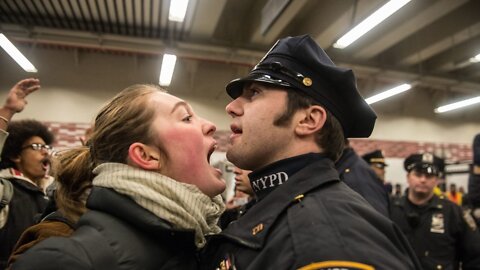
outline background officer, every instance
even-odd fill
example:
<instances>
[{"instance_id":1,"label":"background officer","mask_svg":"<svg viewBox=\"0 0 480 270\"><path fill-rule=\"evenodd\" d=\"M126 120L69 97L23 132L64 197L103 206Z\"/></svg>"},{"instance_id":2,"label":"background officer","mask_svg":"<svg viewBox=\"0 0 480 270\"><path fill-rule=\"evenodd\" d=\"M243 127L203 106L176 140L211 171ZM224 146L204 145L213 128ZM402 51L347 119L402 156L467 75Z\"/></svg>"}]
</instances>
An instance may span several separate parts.
<instances>
[{"instance_id":1,"label":"background officer","mask_svg":"<svg viewBox=\"0 0 480 270\"><path fill-rule=\"evenodd\" d=\"M340 175L340 179L351 188L365 198L367 202L371 205L378 211L387 217L389 216L389 198L388 193L384 185L382 180L377 177L376 171L372 170L370 166L360 157L356 153L353 148L349 146L349 141L346 140L344 149L339 159L336 163L335 166Z\"/></svg>"},{"instance_id":2,"label":"background officer","mask_svg":"<svg viewBox=\"0 0 480 270\"><path fill-rule=\"evenodd\" d=\"M375 150L373 151L363 155L362 157L370 166L382 182L383 183L385 183L385 169L388 165L385 163L385 159L381 150Z\"/></svg>"},{"instance_id":3,"label":"background officer","mask_svg":"<svg viewBox=\"0 0 480 270\"><path fill-rule=\"evenodd\" d=\"M435 196L433 191L437 183L443 160L429 153L409 155L404 163L404 167L407 172L407 179L409 187L406 194L392 203L391 218L404 232L411 244L424 269L459 269L460 262L463 270L474 269L479 269L480 263L480 235L475 225L464 218L461 208L442 196Z\"/></svg>"}]
</instances>

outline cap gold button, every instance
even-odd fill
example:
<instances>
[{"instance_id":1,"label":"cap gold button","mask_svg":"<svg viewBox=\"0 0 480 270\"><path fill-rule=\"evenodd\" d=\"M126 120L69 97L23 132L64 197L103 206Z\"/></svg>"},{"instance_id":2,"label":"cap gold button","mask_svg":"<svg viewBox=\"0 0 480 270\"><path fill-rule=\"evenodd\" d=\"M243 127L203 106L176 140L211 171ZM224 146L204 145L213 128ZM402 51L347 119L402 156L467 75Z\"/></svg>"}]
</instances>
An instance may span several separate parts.
<instances>
[{"instance_id":1,"label":"cap gold button","mask_svg":"<svg viewBox=\"0 0 480 270\"><path fill-rule=\"evenodd\" d=\"M305 77L302 82L304 82L302 83L306 86L310 86L312 85L312 81L309 77Z\"/></svg>"}]
</instances>

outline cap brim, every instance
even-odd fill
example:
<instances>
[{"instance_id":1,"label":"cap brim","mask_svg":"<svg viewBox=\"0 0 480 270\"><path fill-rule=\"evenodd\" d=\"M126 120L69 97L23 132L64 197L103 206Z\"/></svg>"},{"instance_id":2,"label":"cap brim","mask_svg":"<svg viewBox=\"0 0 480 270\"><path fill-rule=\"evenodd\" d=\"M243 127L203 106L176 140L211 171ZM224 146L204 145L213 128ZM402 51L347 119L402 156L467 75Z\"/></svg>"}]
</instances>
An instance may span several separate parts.
<instances>
[{"instance_id":1,"label":"cap brim","mask_svg":"<svg viewBox=\"0 0 480 270\"><path fill-rule=\"evenodd\" d=\"M278 79L274 78L267 74L251 74L245 77L233 80L226 86L226 90L228 95L234 99L235 99L241 95L244 87L244 84L248 82L257 82L264 83L277 86L286 87L292 87L291 83Z\"/></svg>"},{"instance_id":2,"label":"cap brim","mask_svg":"<svg viewBox=\"0 0 480 270\"><path fill-rule=\"evenodd\" d=\"M383 163L372 163L370 164L378 168L384 168L388 166L387 164Z\"/></svg>"},{"instance_id":3,"label":"cap brim","mask_svg":"<svg viewBox=\"0 0 480 270\"><path fill-rule=\"evenodd\" d=\"M425 174L438 176L440 171L439 170L436 165L425 163L418 163L413 166L410 171L414 170Z\"/></svg>"}]
</instances>

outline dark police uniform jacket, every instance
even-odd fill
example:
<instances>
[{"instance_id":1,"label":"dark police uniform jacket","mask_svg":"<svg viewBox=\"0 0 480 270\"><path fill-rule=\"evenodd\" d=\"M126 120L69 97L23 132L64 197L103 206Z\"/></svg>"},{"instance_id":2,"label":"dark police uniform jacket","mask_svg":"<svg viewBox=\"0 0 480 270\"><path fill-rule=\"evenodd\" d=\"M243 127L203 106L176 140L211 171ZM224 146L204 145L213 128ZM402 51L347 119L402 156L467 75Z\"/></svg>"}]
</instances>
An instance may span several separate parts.
<instances>
[{"instance_id":1,"label":"dark police uniform jacket","mask_svg":"<svg viewBox=\"0 0 480 270\"><path fill-rule=\"evenodd\" d=\"M476 223L477 226L480 226L480 174L475 174L472 172L470 172L468 180L468 194L464 194L462 208L470 212L472 217ZM473 168L470 169L473 170Z\"/></svg>"},{"instance_id":2,"label":"dark police uniform jacket","mask_svg":"<svg viewBox=\"0 0 480 270\"><path fill-rule=\"evenodd\" d=\"M16 262L12 265L12 269L67 269L71 270L82 269L106 269L110 270L119 269L197 269L198 263L193 231L180 231L172 229L170 225L147 210L143 208L127 197L107 188L93 187L87 202L87 207L92 210L83 215L77 224L75 232L69 237L52 237L41 242L17 258Z\"/></svg>"},{"instance_id":3,"label":"dark police uniform jacket","mask_svg":"<svg viewBox=\"0 0 480 270\"><path fill-rule=\"evenodd\" d=\"M468 193L470 200L471 206L474 208L480 208L480 174L475 174L472 172L470 172L468 182Z\"/></svg>"},{"instance_id":4,"label":"dark police uniform jacket","mask_svg":"<svg viewBox=\"0 0 480 270\"><path fill-rule=\"evenodd\" d=\"M340 179L348 185L352 189L357 192L378 211L387 217L389 217L389 198L386 190L382 182L364 159L358 156L350 146L343 151L342 155L335 165L340 175Z\"/></svg>"},{"instance_id":5,"label":"dark police uniform jacket","mask_svg":"<svg viewBox=\"0 0 480 270\"><path fill-rule=\"evenodd\" d=\"M414 254L407 241L395 224L371 207L362 197L342 183L332 161L326 158L319 158L317 161L310 163L292 175L290 179L278 187L257 203L236 221L232 223L220 234L212 237L204 250L202 263L203 269L338 269L386 269L420 269Z\"/></svg>"},{"instance_id":6,"label":"dark police uniform jacket","mask_svg":"<svg viewBox=\"0 0 480 270\"><path fill-rule=\"evenodd\" d=\"M480 236L478 230L471 227L465 222L461 208L457 205L443 197L434 196L425 206L419 207L410 203L406 195L396 199L392 203L391 216L392 220L398 225L407 237L421 263L424 270L435 269L459 269L459 262L463 262L462 270L476 269L480 269Z\"/></svg>"}]
</instances>

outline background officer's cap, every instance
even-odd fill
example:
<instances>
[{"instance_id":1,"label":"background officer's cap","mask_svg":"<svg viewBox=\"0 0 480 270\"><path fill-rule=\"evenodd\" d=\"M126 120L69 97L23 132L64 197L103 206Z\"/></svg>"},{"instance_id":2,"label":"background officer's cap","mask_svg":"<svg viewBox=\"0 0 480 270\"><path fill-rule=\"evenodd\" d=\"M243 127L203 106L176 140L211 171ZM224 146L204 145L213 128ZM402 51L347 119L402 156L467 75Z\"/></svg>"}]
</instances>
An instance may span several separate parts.
<instances>
[{"instance_id":1,"label":"background officer's cap","mask_svg":"<svg viewBox=\"0 0 480 270\"><path fill-rule=\"evenodd\" d=\"M251 71L246 77L231 81L226 87L227 93L234 99L241 95L245 82L258 82L295 89L303 94L311 97L335 116L342 125L345 137L368 137L373 131L376 115L359 93L356 86L356 81L352 70L336 67L328 56L309 35L280 39Z\"/></svg>"},{"instance_id":2,"label":"background officer's cap","mask_svg":"<svg viewBox=\"0 0 480 270\"><path fill-rule=\"evenodd\" d=\"M385 159L381 150L376 150L368 153L362 156L362 157L367 163L371 164L378 165L383 168L383 167L388 166L385 162Z\"/></svg>"},{"instance_id":3,"label":"background officer's cap","mask_svg":"<svg viewBox=\"0 0 480 270\"><path fill-rule=\"evenodd\" d=\"M444 160L430 153L424 153L422 154L413 154L406 158L404 162L404 167L407 172L414 170L423 173L437 176L441 176L445 166Z\"/></svg>"}]
</instances>

